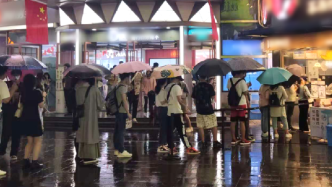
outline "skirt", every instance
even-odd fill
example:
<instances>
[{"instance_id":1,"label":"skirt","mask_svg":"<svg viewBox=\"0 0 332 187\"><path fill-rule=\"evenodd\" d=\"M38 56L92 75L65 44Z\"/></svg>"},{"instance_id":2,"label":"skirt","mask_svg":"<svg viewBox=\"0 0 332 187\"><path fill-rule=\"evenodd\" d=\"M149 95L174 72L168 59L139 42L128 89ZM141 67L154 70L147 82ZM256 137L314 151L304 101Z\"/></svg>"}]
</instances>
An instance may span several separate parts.
<instances>
[{"instance_id":1,"label":"skirt","mask_svg":"<svg viewBox=\"0 0 332 187\"><path fill-rule=\"evenodd\" d=\"M100 152L100 145L99 143L93 144L79 143L78 156L79 158L86 159L96 159L100 157L101 157Z\"/></svg>"}]
</instances>

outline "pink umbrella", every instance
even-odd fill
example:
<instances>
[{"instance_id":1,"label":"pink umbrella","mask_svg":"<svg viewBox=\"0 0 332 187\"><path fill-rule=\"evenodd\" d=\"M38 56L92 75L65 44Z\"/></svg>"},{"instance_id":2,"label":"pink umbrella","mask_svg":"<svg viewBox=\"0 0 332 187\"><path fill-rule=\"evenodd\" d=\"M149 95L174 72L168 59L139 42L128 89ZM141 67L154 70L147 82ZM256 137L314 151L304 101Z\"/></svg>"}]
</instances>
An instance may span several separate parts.
<instances>
[{"instance_id":1,"label":"pink umbrella","mask_svg":"<svg viewBox=\"0 0 332 187\"><path fill-rule=\"evenodd\" d=\"M287 70L291 73L296 76L301 77L302 74L304 74L304 70L303 67L297 64L291 64L293 65L288 65L290 66L286 67L286 71Z\"/></svg>"},{"instance_id":2,"label":"pink umbrella","mask_svg":"<svg viewBox=\"0 0 332 187\"><path fill-rule=\"evenodd\" d=\"M129 62L121 64L115 67L112 71L112 73L117 75L118 74L129 73L133 73L138 71L151 70L151 67L149 65L139 61L131 61L133 62Z\"/></svg>"}]
</instances>

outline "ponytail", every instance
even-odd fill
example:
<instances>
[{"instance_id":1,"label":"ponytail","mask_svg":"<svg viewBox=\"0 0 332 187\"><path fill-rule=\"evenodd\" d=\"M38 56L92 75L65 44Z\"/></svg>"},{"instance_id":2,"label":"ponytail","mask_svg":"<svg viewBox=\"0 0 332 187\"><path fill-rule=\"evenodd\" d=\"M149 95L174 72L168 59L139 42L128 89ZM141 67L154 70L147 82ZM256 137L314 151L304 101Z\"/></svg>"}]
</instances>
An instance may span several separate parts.
<instances>
[{"instance_id":1,"label":"ponytail","mask_svg":"<svg viewBox=\"0 0 332 187\"><path fill-rule=\"evenodd\" d=\"M158 94L159 94L162 88L162 86L168 81L165 79L159 79L155 82L157 82L157 84L155 88L155 93Z\"/></svg>"}]
</instances>

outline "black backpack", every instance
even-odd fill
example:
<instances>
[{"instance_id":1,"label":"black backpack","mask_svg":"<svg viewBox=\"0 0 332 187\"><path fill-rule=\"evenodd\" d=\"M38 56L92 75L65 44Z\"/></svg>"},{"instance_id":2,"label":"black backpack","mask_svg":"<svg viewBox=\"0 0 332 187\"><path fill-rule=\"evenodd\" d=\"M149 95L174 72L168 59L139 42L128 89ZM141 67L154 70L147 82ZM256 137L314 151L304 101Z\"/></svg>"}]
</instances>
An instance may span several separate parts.
<instances>
[{"instance_id":1,"label":"black backpack","mask_svg":"<svg viewBox=\"0 0 332 187\"><path fill-rule=\"evenodd\" d=\"M231 87L228 94L228 103L229 105L234 107L239 105L240 99L241 101L242 94L239 96L236 89L236 85L241 81L245 79L239 79L234 85L233 82L232 78L230 79L231 85Z\"/></svg>"},{"instance_id":2,"label":"black backpack","mask_svg":"<svg viewBox=\"0 0 332 187\"><path fill-rule=\"evenodd\" d=\"M281 102L282 96L279 100L277 93L278 92L273 92L273 90L270 94L269 99L269 105L275 107L281 106Z\"/></svg>"},{"instance_id":3,"label":"black backpack","mask_svg":"<svg viewBox=\"0 0 332 187\"><path fill-rule=\"evenodd\" d=\"M117 100L116 94L116 90L117 91L119 87L124 86L125 85L119 85L116 87L107 94L106 101L106 111L108 115L116 115L119 111L120 106L124 103L122 102L119 104Z\"/></svg>"}]
</instances>

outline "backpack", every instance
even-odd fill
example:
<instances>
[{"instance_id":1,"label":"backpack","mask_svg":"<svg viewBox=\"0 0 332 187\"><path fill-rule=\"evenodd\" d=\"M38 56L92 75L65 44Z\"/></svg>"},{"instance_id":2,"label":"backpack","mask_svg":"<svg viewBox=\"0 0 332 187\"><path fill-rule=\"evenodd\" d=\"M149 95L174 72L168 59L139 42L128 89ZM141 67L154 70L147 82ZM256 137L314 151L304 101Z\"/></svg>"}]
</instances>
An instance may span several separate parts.
<instances>
[{"instance_id":1,"label":"backpack","mask_svg":"<svg viewBox=\"0 0 332 187\"><path fill-rule=\"evenodd\" d=\"M167 95L167 102L169 99L172 88L177 84L173 84L170 88L170 89Z\"/></svg>"},{"instance_id":2,"label":"backpack","mask_svg":"<svg viewBox=\"0 0 332 187\"><path fill-rule=\"evenodd\" d=\"M108 115L116 115L119 111L119 109L123 103L122 101L120 104L119 104L117 100L116 93L116 92L121 86L125 86L124 85L120 85L116 87L107 94L106 101L106 111Z\"/></svg>"},{"instance_id":3,"label":"backpack","mask_svg":"<svg viewBox=\"0 0 332 187\"><path fill-rule=\"evenodd\" d=\"M233 82L232 78L230 79L231 85L231 87L228 94L228 103L229 105L234 107L239 105L240 99L241 101L242 94L239 96L236 89L236 85L241 81L245 79L239 79L234 85Z\"/></svg>"},{"instance_id":4,"label":"backpack","mask_svg":"<svg viewBox=\"0 0 332 187\"><path fill-rule=\"evenodd\" d=\"M279 100L277 93L278 92L273 92L273 90L270 94L269 99L269 105L273 107L276 107L281 106L281 102L282 96Z\"/></svg>"}]
</instances>

